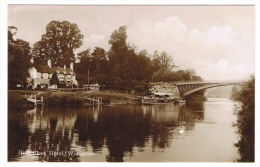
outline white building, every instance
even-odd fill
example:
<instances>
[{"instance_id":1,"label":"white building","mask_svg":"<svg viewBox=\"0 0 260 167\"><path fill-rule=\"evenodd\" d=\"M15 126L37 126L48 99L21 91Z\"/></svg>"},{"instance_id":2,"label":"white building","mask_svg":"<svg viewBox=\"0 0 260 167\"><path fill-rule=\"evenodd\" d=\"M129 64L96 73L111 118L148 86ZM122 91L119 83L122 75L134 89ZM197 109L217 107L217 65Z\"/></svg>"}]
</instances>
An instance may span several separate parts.
<instances>
[{"instance_id":1,"label":"white building","mask_svg":"<svg viewBox=\"0 0 260 167\"><path fill-rule=\"evenodd\" d=\"M49 82L52 77L53 73L56 72L59 80L59 83L62 83L66 85L67 86L78 85L78 83L76 79L76 75L73 68L73 63L70 64L70 68L67 68L64 64L64 68L58 67L52 67L51 64L51 60L48 60L47 65L40 65L34 64L30 69L29 67L29 72L30 78L27 80L29 84L30 87L31 85L33 89L39 87L39 86L42 88L50 88L51 86Z\"/></svg>"}]
</instances>

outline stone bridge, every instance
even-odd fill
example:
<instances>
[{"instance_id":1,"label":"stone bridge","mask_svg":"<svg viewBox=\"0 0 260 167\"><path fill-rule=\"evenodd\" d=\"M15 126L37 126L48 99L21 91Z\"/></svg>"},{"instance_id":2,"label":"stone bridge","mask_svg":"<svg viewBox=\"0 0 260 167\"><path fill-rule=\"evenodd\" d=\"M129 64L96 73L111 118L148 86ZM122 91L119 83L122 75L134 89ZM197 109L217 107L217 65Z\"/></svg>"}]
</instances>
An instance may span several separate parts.
<instances>
[{"instance_id":1,"label":"stone bridge","mask_svg":"<svg viewBox=\"0 0 260 167\"><path fill-rule=\"evenodd\" d=\"M222 86L227 86L231 85L242 86L243 84L243 82L207 82L202 82L198 83L180 83L176 84L176 86L180 92L181 98L187 97L186 96L198 91L203 90L210 88Z\"/></svg>"}]
</instances>

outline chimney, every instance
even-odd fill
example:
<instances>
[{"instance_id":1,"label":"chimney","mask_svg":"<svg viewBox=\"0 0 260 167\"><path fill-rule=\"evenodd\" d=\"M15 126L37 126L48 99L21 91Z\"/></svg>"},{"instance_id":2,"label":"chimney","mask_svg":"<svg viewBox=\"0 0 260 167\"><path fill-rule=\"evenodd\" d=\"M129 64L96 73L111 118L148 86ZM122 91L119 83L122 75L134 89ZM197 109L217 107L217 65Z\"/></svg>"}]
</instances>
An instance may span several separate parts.
<instances>
[{"instance_id":1,"label":"chimney","mask_svg":"<svg viewBox=\"0 0 260 167\"><path fill-rule=\"evenodd\" d=\"M66 65L64 65L64 70L66 70Z\"/></svg>"},{"instance_id":2,"label":"chimney","mask_svg":"<svg viewBox=\"0 0 260 167\"><path fill-rule=\"evenodd\" d=\"M70 65L70 69L73 71L74 71L73 66L74 66L73 61Z\"/></svg>"},{"instance_id":3,"label":"chimney","mask_svg":"<svg viewBox=\"0 0 260 167\"><path fill-rule=\"evenodd\" d=\"M51 69L51 59L48 59L47 64Z\"/></svg>"}]
</instances>

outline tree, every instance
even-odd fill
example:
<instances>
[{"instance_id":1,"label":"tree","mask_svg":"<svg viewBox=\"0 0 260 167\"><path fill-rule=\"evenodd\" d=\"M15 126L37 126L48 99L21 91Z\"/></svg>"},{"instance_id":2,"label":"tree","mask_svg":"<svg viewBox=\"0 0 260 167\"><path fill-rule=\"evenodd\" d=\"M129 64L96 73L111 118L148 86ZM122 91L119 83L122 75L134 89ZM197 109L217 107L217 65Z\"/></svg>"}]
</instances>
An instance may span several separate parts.
<instances>
[{"instance_id":1,"label":"tree","mask_svg":"<svg viewBox=\"0 0 260 167\"><path fill-rule=\"evenodd\" d=\"M52 75L52 76L49 82L50 82L50 85L59 85L59 81L56 70Z\"/></svg>"},{"instance_id":2,"label":"tree","mask_svg":"<svg viewBox=\"0 0 260 167\"><path fill-rule=\"evenodd\" d=\"M92 54L91 53L95 73L96 75L105 74L109 74L109 64L106 51L102 48L98 47L95 47L95 48Z\"/></svg>"},{"instance_id":3,"label":"tree","mask_svg":"<svg viewBox=\"0 0 260 167\"><path fill-rule=\"evenodd\" d=\"M8 27L8 83L10 87L14 88L18 85L16 84L25 85L27 77L29 77L29 74L28 69L31 65L30 60L31 56L30 55L30 48L29 43L21 39L14 39L17 29L16 27L12 26Z\"/></svg>"},{"instance_id":4,"label":"tree","mask_svg":"<svg viewBox=\"0 0 260 167\"><path fill-rule=\"evenodd\" d=\"M89 70L92 72L94 68L93 63L93 56L91 54L91 50L89 49L82 51L77 54L77 58L79 61L79 62L75 67L75 72L81 74L87 74Z\"/></svg>"},{"instance_id":5,"label":"tree","mask_svg":"<svg viewBox=\"0 0 260 167\"><path fill-rule=\"evenodd\" d=\"M152 61L151 60L149 57L149 55L147 51L146 50L142 50L138 53L136 62L137 66L134 70L136 70L137 77L135 78L140 81L144 81L149 82L151 80L153 73Z\"/></svg>"},{"instance_id":6,"label":"tree","mask_svg":"<svg viewBox=\"0 0 260 167\"><path fill-rule=\"evenodd\" d=\"M238 99L241 103L242 107L238 109L237 114L237 123L234 125L236 126L238 130L239 140L235 145L237 147L240 154L240 159L237 161L244 162L254 162L255 160L255 78L256 77L252 76L251 77L248 81L244 83L244 85L242 89L239 93L238 95Z\"/></svg>"},{"instance_id":7,"label":"tree","mask_svg":"<svg viewBox=\"0 0 260 167\"><path fill-rule=\"evenodd\" d=\"M159 55L161 66L160 64L161 68L172 70L171 69L174 67L176 66L173 64L173 58L169 55L165 52L167 51L163 51L160 55L160 57Z\"/></svg>"},{"instance_id":8,"label":"tree","mask_svg":"<svg viewBox=\"0 0 260 167\"><path fill-rule=\"evenodd\" d=\"M103 48L97 47L96 46L94 50L91 54L91 50L89 49L82 51L77 54L77 58L79 62L75 66L75 71L77 74L77 80L79 81L80 85L88 83L88 82L93 83L97 82L101 85L103 85L106 81L110 73L109 61L108 60L106 52Z\"/></svg>"},{"instance_id":9,"label":"tree","mask_svg":"<svg viewBox=\"0 0 260 167\"><path fill-rule=\"evenodd\" d=\"M83 37L84 37L76 24L65 21L59 22L61 21L52 21L47 25L46 29L46 33L42 35L42 36L41 40L35 43L34 46L32 53L36 63L41 64L46 64L47 60L51 58L53 65L58 66L69 65L70 63L75 61L74 50L80 47L82 44Z\"/></svg>"},{"instance_id":10,"label":"tree","mask_svg":"<svg viewBox=\"0 0 260 167\"><path fill-rule=\"evenodd\" d=\"M124 71L123 68L124 68L123 64L126 59L127 54L126 54L128 49L127 46L126 42L127 36L126 32L127 28L126 26L122 26L118 28L120 29L114 31L110 37L110 39L108 42L111 46L111 47L108 53L108 57L109 59L110 65L112 68L112 74L116 76L114 77L118 77L122 79L124 75Z\"/></svg>"}]
</instances>

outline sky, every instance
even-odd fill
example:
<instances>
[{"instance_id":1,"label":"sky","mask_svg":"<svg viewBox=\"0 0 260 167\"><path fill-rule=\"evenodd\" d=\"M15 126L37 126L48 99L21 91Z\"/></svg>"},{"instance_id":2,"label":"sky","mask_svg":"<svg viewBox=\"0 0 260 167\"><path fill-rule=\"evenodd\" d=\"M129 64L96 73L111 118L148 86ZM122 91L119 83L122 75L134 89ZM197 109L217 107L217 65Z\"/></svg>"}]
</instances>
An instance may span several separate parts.
<instances>
[{"instance_id":1,"label":"sky","mask_svg":"<svg viewBox=\"0 0 260 167\"><path fill-rule=\"evenodd\" d=\"M89 48L93 50L96 47L101 47L108 51L110 47L108 41L113 31L118 29L121 26L127 26L127 42L131 45L135 45L138 51L145 49L151 54L157 49L159 53L165 51L173 57L174 63L182 69L194 69L197 75L201 76L205 81L222 81L245 80L251 75L255 73L255 6L234 6L230 5L218 6L214 5L204 6L195 5L195 6L182 5L176 6L172 5L164 6L111 6L86 6L82 5L78 6L63 5L8 5L8 25L18 27L17 37L29 42L32 47L34 43L40 40L48 23L54 20L59 21L68 21L72 23L76 23L84 36L83 45L74 52L84 51Z\"/></svg>"}]
</instances>

